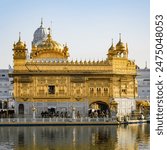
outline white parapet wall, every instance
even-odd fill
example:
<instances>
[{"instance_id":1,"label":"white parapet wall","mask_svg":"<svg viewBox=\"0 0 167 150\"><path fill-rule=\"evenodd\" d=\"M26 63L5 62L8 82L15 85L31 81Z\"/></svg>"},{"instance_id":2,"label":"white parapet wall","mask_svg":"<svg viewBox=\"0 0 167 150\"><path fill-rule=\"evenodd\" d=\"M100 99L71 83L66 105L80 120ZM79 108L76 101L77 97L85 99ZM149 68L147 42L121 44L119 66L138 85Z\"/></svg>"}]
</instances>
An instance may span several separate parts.
<instances>
[{"instance_id":1,"label":"white parapet wall","mask_svg":"<svg viewBox=\"0 0 167 150\"><path fill-rule=\"evenodd\" d=\"M132 113L132 111L136 110L136 103L135 99L121 98L116 98L115 100L118 104L118 109L117 116L124 117L122 116L128 115Z\"/></svg>"}]
</instances>

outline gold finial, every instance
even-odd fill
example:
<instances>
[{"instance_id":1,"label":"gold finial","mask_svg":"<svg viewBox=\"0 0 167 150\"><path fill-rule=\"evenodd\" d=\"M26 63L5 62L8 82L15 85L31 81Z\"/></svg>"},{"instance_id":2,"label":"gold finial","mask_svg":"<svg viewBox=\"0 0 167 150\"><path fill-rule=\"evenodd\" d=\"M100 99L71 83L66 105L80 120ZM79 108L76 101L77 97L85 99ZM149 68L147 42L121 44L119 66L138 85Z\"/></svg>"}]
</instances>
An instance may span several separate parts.
<instances>
[{"instance_id":1,"label":"gold finial","mask_svg":"<svg viewBox=\"0 0 167 150\"><path fill-rule=\"evenodd\" d=\"M52 20L51 23L50 27L52 28Z\"/></svg>"},{"instance_id":2,"label":"gold finial","mask_svg":"<svg viewBox=\"0 0 167 150\"><path fill-rule=\"evenodd\" d=\"M50 27L48 28L49 34L51 34L51 28Z\"/></svg>"},{"instance_id":3,"label":"gold finial","mask_svg":"<svg viewBox=\"0 0 167 150\"><path fill-rule=\"evenodd\" d=\"M114 48L113 39L112 37L112 47L111 45L112 49Z\"/></svg>"},{"instance_id":4,"label":"gold finial","mask_svg":"<svg viewBox=\"0 0 167 150\"><path fill-rule=\"evenodd\" d=\"M119 42L121 42L121 33L119 33Z\"/></svg>"},{"instance_id":5,"label":"gold finial","mask_svg":"<svg viewBox=\"0 0 167 150\"><path fill-rule=\"evenodd\" d=\"M16 45L14 41L13 47L16 47L14 46Z\"/></svg>"},{"instance_id":6,"label":"gold finial","mask_svg":"<svg viewBox=\"0 0 167 150\"><path fill-rule=\"evenodd\" d=\"M128 44L126 42L126 50L128 50Z\"/></svg>"},{"instance_id":7,"label":"gold finial","mask_svg":"<svg viewBox=\"0 0 167 150\"><path fill-rule=\"evenodd\" d=\"M24 45L26 48L26 42L24 40Z\"/></svg>"},{"instance_id":8,"label":"gold finial","mask_svg":"<svg viewBox=\"0 0 167 150\"><path fill-rule=\"evenodd\" d=\"M21 40L21 32L19 32L19 43Z\"/></svg>"},{"instance_id":9,"label":"gold finial","mask_svg":"<svg viewBox=\"0 0 167 150\"><path fill-rule=\"evenodd\" d=\"M111 45L113 48L113 37L112 39Z\"/></svg>"},{"instance_id":10,"label":"gold finial","mask_svg":"<svg viewBox=\"0 0 167 150\"><path fill-rule=\"evenodd\" d=\"M51 40L51 28L49 26L48 31L49 31L48 35L48 39Z\"/></svg>"},{"instance_id":11,"label":"gold finial","mask_svg":"<svg viewBox=\"0 0 167 150\"><path fill-rule=\"evenodd\" d=\"M52 33L52 20L50 23L50 27L48 29L50 32L50 36Z\"/></svg>"},{"instance_id":12,"label":"gold finial","mask_svg":"<svg viewBox=\"0 0 167 150\"><path fill-rule=\"evenodd\" d=\"M108 51L114 50L113 37L112 40L111 46Z\"/></svg>"}]
</instances>

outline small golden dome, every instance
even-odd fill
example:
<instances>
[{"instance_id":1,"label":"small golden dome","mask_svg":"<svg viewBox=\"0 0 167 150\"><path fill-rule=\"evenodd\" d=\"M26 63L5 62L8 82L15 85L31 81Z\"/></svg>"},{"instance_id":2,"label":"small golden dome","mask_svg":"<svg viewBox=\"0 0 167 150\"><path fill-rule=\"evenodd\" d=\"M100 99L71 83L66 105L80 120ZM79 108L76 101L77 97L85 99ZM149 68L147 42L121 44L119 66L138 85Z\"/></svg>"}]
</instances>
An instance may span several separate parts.
<instances>
[{"instance_id":1,"label":"small golden dome","mask_svg":"<svg viewBox=\"0 0 167 150\"><path fill-rule=\"evenodd\" d=\"M49 32L48 37L46 41L44 41L37 46L37 48L43 49L56 50L63 50L63 47L61 46L62 45L57 42L51 39L53 38L51 36Z\"/></svg>"},{"instance_id":2,"label":"small golden dome","mask_svg":"<svg viewBox=\"0 0 167 150\"><path fill-rule=\"evenodd\" d=\"M125 48L124 43L122 42L118 42L116 46L116 49L119 49L124 50Z\"/></svg>"},{"instance_id":3,"label":"small golden dome","mask_svg":"<svg viewBox=\"0 0 167 150\"><path fill-rule=\"evenodd\" d=\"M109 52L115 50L113 43L113 38L112 40L112 44L108 51Z\"/></svg>"},{"instance_id":4,"label":"small golden dome","mask_svg":"<svg viewBox=\"0 0 167 150\"><path fill-rule=\"evenodd\" d=\"M123 42L119 41L116 46L119 47L117 46L125 47Z\"/></svg>"},{"instance_id":5,"label":"small golden dome","mask_svg":"<svg viewBox=\"0 0 167 150\"><path fill-rule=\"evenodd\" d=\"M26 48L26 44L21 41L20 32L19 35L19 39L17 43L15 44L14 45L14 49L25 49Z\"/></svg>"},{"instance_id":6,"label":"small golden dome","mask_svg":"<svg viewBox=\"0 0 167 150\"><path fill-rule=\"evenodd\" d=\"M121 34L119 35L120 37L119 38L119 42L117 43L116 48L118 50L125 50L125 48L124 44L121 40Z\"/></svg>"}]
</instances>

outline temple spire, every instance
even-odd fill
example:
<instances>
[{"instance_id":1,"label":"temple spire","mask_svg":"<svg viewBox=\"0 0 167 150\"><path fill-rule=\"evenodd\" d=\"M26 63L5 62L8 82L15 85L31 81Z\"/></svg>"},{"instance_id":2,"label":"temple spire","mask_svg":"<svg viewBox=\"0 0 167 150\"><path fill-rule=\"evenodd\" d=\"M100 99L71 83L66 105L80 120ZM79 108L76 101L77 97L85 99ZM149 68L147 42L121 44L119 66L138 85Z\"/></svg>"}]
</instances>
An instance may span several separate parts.
<instances>
[{"instance_id":1,"label":"temple spire","mask_svg":"<svg viewBox=\"0 0 167 150\"><path fill-rule=\"evenodd\" d=\"M41 28L43 25L43 18L41 18Z\"/></svg>"},{"instance_id":2,"label":"temple spire","mask_svg":"<svg viewBox=\"0 0 167 150\"><path fill-rule=\"evenodd\" d=\"M113 39L112 37L112 41L111 45L113 46Z\"/></svg>"},{"instance_id":3,"label":"temple spire","mask_svg":"<svg viewBox=\"0 0 167 150\"><path fill-rule=\"evenodd\" d=\"M128 52L128 44L126 42L126 49Z\"/></svg>"},{"instance_id":4,"label":"temple spire","mask_svg":"<svg viewBox=\"0 0 167 150\"><path fill-rule=\"evenodd\" d=\"M110 50L114 50L113 38L112 37L112 41Z\"/></svg>"},{"instance_id":5,"label":"temple spire","mask_svg":"<svg viewBox=\"0 0 167 150\"><path fill-rule=\"evenodd\" d=\"M51 33L51 28L50 27L48 28L49 34L50 36Z\"/></svg>"},{"instance_id":6,"label":"temple spire","mask_svg":"<svg viewBox=\"0 0 167 150\"><path fill-rule=\"evenodd\" d=\"M119 42L121 42L121 33L119 33Z\"/></svg>"},{"instance_id":7,"label":"temple spire","mask_svg":"<svg viewBox=\"0 0 167 150\"><path fill-rule=\"evenodd\" d=\"M108 54L107 55L112 51L114 50L113 38L112 41L110 48L108 50Z\"/></svg>"},{"instance_id":8,"label":"temple spire","mask_svg":"<svg viewBox=\"0 0 167 150\"><path fill-rule=\"evenodd\" d=\"M19 32L19 43L21 40L21 32Z\"/></svg>"},{"instance_id":9,"label":"temple spire","mask_svg":"<svg viewBox=\"0 0 167 150\"><path fill-rule=\"evenodd\" d=\"M48 40L51 40L51 28L49 26L48 31L49 31L48 36Z\"/></svg>"},{"instance_id":10,"label":"temple spire","mask_svg":"<svg viewBox=\"0 0 167 150\"><path fill-rule=\"evenodd\" d=\"M48 28L50 36L52 33L52 20L50 23L50 27Z\"/></svg>"}]
</instances>

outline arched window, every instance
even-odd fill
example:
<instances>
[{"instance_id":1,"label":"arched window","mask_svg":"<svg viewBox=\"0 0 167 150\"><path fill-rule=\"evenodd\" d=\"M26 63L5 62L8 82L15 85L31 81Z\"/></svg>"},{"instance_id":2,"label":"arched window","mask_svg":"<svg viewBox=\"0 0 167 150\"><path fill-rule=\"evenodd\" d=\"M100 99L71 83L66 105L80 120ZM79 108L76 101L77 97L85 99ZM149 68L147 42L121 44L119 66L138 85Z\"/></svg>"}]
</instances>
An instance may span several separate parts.
<instances>
[{"instance_id":1,"label":"arched window","mask_svg":"<svg viewBox=\"0 0 167 150\"><path fill-rule=\"evenodd\" d=\"M108 94L108 88L104 88L104 96L107 96Z\"/></svg>"},{"instance_id":2,"label":"arched window","mask_svg":"<svg viewBox=\"0 0 167 150\"><path fill-rule=\"evenodd\" d=\"M90 88L90 95L93 95L94 93L94 88Z\"/></svg>"},{"instance_id":3,"label":"arched window","mask_svg":"<svg viewBox=\"0 0 167 150\"><path fill-rule=\"evenodd\" d=\"M101 88L97 88L97 95L101 95Z\"/></svg>"},{"instance_id":4,"label":"arched window","mask_svg":"<svg viewBox=\"0 0 167 150\"><path fill-rule=\"evenodd\" d=\"M2 109L2 101L0 101L0 109Z\"/></svg>"}]
</instances>

